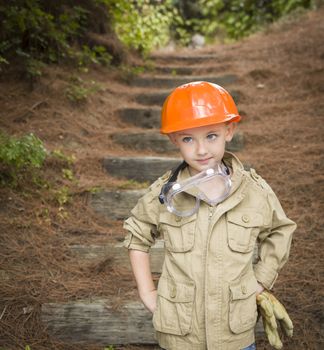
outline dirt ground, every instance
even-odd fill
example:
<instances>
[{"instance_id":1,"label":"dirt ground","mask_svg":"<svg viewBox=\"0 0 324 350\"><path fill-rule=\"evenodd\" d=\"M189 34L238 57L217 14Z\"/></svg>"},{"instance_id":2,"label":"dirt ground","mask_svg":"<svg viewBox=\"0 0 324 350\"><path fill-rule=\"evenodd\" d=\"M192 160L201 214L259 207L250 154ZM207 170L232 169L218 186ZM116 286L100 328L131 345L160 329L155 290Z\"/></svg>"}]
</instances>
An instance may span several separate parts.
<instances>
[{"instance_id":1,"label":"dirt ground","mask_svg":"<svg viewBox=\"0 0 324 350\"><path fill-rule=\"evenodd\" d=\"M47 67L45 74L32 88L13 75L0 77L0 129L16 135L33 132L43 140L48 150L60 150L75 157L75 164L69 165L66 160L49 159L42 173L47 182L36 185L26 178L19 188L0 187L0 220L1 224L0 255L0 349L23 349L28 344L33 349L100 349L95 346L76 346L61 343L50 337L40 320L40 307L43 302L75 300L95 296L107 296L121 303L134 293L134 283L129 272L114 267L109 259L96 264L83 263L73 256L68 248L70 244L104 243L122 238L121 223L108 221L92 212L88 205L91 191L97 188L115 188L128 185L123 179L114 179L106 174L101 165L102 157L109 155L139 155L138 151L125 149L111 142L109 135L116 132L136 129L121 122L114 112L118 108L135 105L131 98L131 94L148 90L127 86L125 75L111 68L95 68L89 73L79 73L85 81L96 80L101 89L84 103L73 104L65 97L64 92L72 75L79 74L66 67ZM292 245L290 259L277 280L274 292L287 308L295 324L293 340L285 339L284 349L323 350L323 288L324 260L323 255L324 211L324 119L324 8L317 11L305 13L283 21L238 43L205 47L201 52L217 54L217 59L202 65L205 70L210 65L210 73L218 74L233 73L240 77L234 87L242 96L238 106L243 118L240 128L245 138L245 148L237 154L243 162L252 165L270 184L279 197L286 212L298 225ZM69 201L61 205L58 200L59 191L65 186L69 188ZM74 172L74 180L63 179L61 172L67 166L71 166ZM271 349L263 339L258 339L258 349ZM186 55L198 55L198 51L182 50ZM155 155L149 150L139 154ZM146 349L128 346L122 349Z\"/></svg>"}]
</instances>

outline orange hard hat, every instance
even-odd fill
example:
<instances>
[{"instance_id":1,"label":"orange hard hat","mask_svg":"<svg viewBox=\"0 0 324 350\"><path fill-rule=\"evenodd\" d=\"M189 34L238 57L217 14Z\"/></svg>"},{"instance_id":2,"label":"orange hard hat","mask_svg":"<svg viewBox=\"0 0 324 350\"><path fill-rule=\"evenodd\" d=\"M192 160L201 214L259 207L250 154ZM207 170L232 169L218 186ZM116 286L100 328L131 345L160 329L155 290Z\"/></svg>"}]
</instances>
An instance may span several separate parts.
<instances>
[{"instance_id":1,"label":"orange hard hat","mask_svg":"<svg viewBox=\"0 0 324 350\"><path fill-rule=\"evenodd\" d=\"M182 130L219 123L228 122L238 122L241 118L231 95L223 88L217 84L201 81L199 82L193 82L182 85L176 88L166 99L163 105L161 117L161 133L166 134Z\"/></svg>"}]
</instances>

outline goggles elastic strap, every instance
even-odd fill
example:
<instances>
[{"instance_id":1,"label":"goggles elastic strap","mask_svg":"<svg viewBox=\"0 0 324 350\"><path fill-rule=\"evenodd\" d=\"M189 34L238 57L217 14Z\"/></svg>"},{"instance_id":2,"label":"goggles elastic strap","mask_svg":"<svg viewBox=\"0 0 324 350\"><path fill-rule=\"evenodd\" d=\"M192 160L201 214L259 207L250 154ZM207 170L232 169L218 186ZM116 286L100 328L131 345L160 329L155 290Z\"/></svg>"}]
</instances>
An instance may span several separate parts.
<instances>
[{"instance_id":1,"label":"goggles elastic strap","mask_svg":"<svg viewBox=\"0 0 324 350\"><path fill-rule=\"evenodd\" d=\"M164 190L170 183L175 182L178 176L179 172L185 168L188 164L184 161L179 165L178 165L176 169L172 172L167 182L162 186L161 191L159 195L159 200L161 204L164 204Z\"/></svg>"}]
</instances>

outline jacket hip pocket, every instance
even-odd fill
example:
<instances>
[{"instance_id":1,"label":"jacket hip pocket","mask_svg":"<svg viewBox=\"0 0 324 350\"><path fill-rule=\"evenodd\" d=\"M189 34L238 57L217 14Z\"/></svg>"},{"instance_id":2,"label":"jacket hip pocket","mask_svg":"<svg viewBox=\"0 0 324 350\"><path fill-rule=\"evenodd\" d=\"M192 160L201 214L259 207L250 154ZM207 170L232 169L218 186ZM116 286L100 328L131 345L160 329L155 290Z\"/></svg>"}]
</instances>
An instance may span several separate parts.
<instances>
[{"instance_id":1,"label":"jacket hip pocket","mask_svg":"<svg viewBox=\"0 0 324 350\"><path fill-rule=\"evenodd\" d=\"M192 320L195 291L195 287L194 282L189 280L185 282L175 282L172 278L167 278L162 276L159 281L158 292L157 307L153 315L153 324L156 331L177 335L185 335L191 332L192 325Z\"/></svg>"},{"instance_id":2,"label":"jacket hip pocket","mask_svg":"<svg viewBox=\"0 0 324 350\"><path fill-rule=\"evenodd\" d=\"M176 253L185 252L190 251L194 245L197 213L189 217L179 217L175 215L168 212L161 212L159 220L159 230L162 234L165 241L165 246L168 251Z\"/></svg>"},{"instance_id":3,"label":"jacket hip pocket","mask_svg":"<svg viewBox=\"0 0 324 350\"><path fill-rule=\"evenodd\" d=\"M229 316L229 324L230 328L233 333L238 334L246 331L254 327L256 323L257 319L257 309L256 298L257 282L254 276L249 276L237 282L232 282L229 287L230 291Z\"/></svg>"},{"instance_id":4,"label":"jacket hip pocket","mask_svg":"<svg viewBox=\"0 0 324 350\"><path fill-rule=\"evenodd\" d=\"M255 246L257 237L260 231L260 228L263 224L263 217L261 214L254 212L234 212L236 211L227 213L228 244L231 250L236 252L245 253L251 252Z\"/></svg>"}]
</instances>

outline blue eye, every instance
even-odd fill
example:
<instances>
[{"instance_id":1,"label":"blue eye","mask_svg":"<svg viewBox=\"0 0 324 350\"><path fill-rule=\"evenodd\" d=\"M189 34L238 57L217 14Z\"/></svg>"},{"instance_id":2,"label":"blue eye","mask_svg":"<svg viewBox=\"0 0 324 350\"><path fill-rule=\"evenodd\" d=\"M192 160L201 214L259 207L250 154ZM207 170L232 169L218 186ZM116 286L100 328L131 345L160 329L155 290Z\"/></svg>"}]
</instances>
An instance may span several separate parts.
<instances>
[{"instance_id":1,"label":"blue eye","mask_svg":"<svg viewBox=\"0 0 324 350\"><path fill-rule=\"evenodd\" d=\"M192 137L185 137L181 140L185 143L188 143L192 141Z\"/></svg>"},{"instance_id":2,"label":"blue eye","mask_svg":"<svg viewBox=\"0 0 324 350\"><path fill-rule=\"evenodd\" d=\"M209 134L208 136L207 134L207 139L210 141L216 140L218 136L217 134Z\"/></svg>"}]
</instances>

